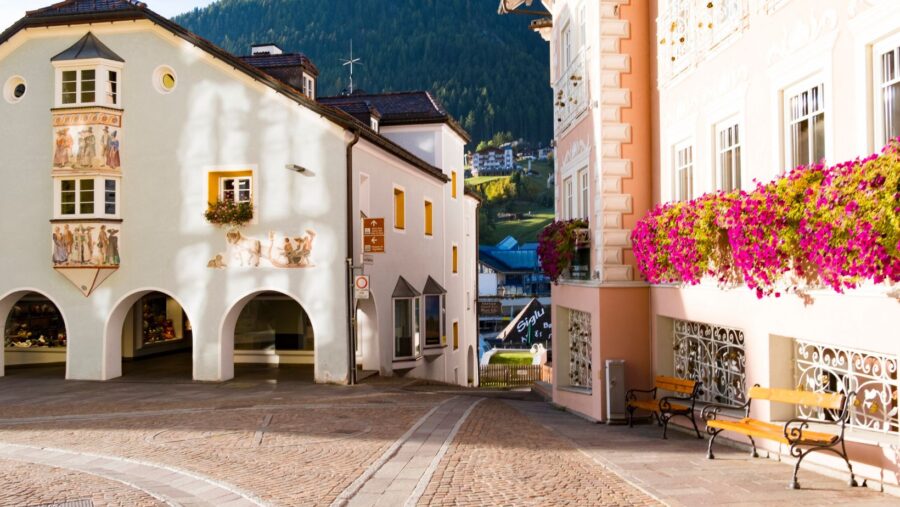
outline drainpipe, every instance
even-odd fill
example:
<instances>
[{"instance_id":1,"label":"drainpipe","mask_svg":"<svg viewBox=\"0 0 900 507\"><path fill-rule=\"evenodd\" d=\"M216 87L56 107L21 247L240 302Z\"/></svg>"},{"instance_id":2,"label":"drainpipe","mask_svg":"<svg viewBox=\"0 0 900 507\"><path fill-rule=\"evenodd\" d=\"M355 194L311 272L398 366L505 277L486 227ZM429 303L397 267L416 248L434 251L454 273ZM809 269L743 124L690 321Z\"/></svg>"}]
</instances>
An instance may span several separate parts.
<instances>
[{"instance_id":1,"label":"drainpipe","mask_svg":"<svg viewBox=\"0 0 900 507\"><path fill-rule=\"evenodd\" d=\"M353 149L360 139L360 133L359 129L353 129L353 139L348 144L346 150L346 159L347 225L346 237L347 245L346 261L347 265L347 278L346 282L348 310L347 319L349 328L348 339L348 385L356 385L356 361L355 357L356 341L356 312L354 307L353 266L354 224L358 222L353 218Z\"/></svg>"}]
</instances>

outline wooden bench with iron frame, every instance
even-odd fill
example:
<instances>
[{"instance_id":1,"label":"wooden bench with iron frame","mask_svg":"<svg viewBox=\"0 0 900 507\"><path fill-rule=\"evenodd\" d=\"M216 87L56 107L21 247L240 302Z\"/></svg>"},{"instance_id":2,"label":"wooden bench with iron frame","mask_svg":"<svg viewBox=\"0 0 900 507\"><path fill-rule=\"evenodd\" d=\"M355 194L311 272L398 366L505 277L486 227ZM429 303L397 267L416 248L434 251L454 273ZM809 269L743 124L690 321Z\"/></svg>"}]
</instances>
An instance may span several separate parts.
<instances>
[{"instance_id":1,"label":"wooden bench with iron frame","mask_svg":"<svg viewBox=\"0 0 900 507\"><path fill-rule=\"evenodd\" d=\"M664 427L663 438L667 439L668 422L675 416L682 416L689 419L694 428L698 438L702 438L695 419L695 406L697 399L701 393L702 382L698 381L665 376L656 376L654 383L654 388L646 390L634 389L626 391L626 409L628 413L629 426L633 428L634 412L638 409L649 411L656 419L659 424ZM656 399L659 390L680 394L682 396L666 396ZM653 399L638 399L635 393L646 393L651 395Z\"/></svg>"},{"instance_id":2,"label":"wooden bench with iron frame","mask_svg":"<svg viewBox=\"0 0 900 507\"><path fill-rule=\"evenodd\" d=\"M789 488L800 489L797 476L801 462L805 457L814 452L832 452L844 460L850 472L849 487L856 487L857 483L846 451L844 434L851 412L851 401L855 393L814 392L783 389L765 388L755 385L750 391L746 403L738 407L714 404L706 405L701 412L701 416L707 423L707 432L710 436L707 454L707 459L715 459L711 448L717 436L724 431L730 431L748 436L752 447L751 457L758 457L754 437L775 441L789 446L790 455L797 458ZM766 400L774 402L821 408L837 414L832 421L826 420L799 418L793 418L782 424L771 423L750 418L750 407L753 400ZM723 410L736 410L743 409L744 417L738 420L718 419ZM837 434L810 431L811 424L835 427L839 430Z\"/></svg>"}]
</instances>

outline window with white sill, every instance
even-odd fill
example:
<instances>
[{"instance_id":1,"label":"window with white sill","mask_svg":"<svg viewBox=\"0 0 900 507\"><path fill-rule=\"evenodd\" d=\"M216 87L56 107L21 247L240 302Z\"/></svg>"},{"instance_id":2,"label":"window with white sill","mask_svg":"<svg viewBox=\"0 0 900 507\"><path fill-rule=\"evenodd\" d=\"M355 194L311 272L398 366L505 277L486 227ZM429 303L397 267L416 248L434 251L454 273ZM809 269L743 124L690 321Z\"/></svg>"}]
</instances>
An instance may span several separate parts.
<instances>
[{"instance_id":1,"label":"window with white sill","mask_svg":"<svg viewBox=\"0 0 900 507\"><path fill-rule=\"evenodd\" d=\"M239 177L223 177L219 179L219 202L232 202L236 204L252 202L252 177L245 176Z\"/></svg>"},{"instance_id":2,"label":"window with white sill","mask_svg":"<svg viewBox=\"0 0 900 507\"><path fill-rule=\"evenodd\" d=\"M716 129L716 141L718 190L729 191L740 189L742 184L741 177L741 125L735 121L729 121L718 125Z\"/></svg>"},{"instance_id":3,"label":"window with white sill","mask_svg":"<svg viewBox=\"0 0 900 507\"><path fill-rule=\"evenodd\" d=\"M589 181L589 174L586 168L579 172L580 197L579 202L579 217L585 219L589 219L589 198L590 194Z\"/></svg>"},{"instance_id":4,"label":"window with white sill","mask_svg":"<svg viewBox=\"0 0 900 507\"><path fill-rule=\"evenodd\" d=\"M117 179L101 178L68 178L57 180L56 184L58 197L55 213L55 218L114 217L118 216L119 210L119 194L118 189L119 183Z\"/></svg>"},{"instance_id":5,"label":"window with white sill","mask_svg":"<svg viewBox=\"0 0 900 507\"><path fill-rule=\"evenodd\" d=\"M826 155L826 123L825 86L820 82L809 85L803 85L785 91L785 104L784 104L786 127L785 131L786 169L818 163L824 160Z\"/></svg>"},{"instance_id":6,"label":"window with white sill","mask_svg":"<svg viewBox=\"0 0 900 507\"><path fill-rule=\"evenodd\" d=\"M99 106L114 107L119 107L121 102L121 70L103 65L87 67L61 67L57 69L57 80L58 84L57 107Z\"/></svg>"},{"instance_id":7,"label":"window with white sill","mask_svg":"<svg viewBox=\"0 0 900 507\"><path fill-rule=\"evenodd\" d=\"M876 148L885 145L889 140L900 136L900 36L896 36L873 47L873 63L875 91L874 111Z\"/></svg>"},{"instance_id":8,"label":"window with white sill","mask_svg":"<svg viewBox=\"0 0 900 507\"><path fill-rule=\"evenodd\" d=\"M676 145L674 157L675 193L675 199L679 201L690 201L693 197L693 146L691 142L688 142Z\"/></svg>"}]
</instances>

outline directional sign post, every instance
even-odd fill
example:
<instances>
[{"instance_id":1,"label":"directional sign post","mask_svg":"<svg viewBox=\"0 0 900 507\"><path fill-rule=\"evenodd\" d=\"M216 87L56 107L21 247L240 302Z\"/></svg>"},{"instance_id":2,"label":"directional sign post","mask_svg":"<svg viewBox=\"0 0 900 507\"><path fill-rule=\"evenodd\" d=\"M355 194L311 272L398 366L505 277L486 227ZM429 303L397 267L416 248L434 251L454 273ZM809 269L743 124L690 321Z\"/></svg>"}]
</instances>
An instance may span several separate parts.
<instances>
[{"instance_id":1,"label":"directional sign post","mask_svg":"<svg viewBox=\"0 0 900 507\"><path fill-rule=\"evenodd\" d=\"M363 254L381 253L385 253L385 239L384 230L385 218L367 218L362 220L363 230Z\"/></svg>"}]
</instances>

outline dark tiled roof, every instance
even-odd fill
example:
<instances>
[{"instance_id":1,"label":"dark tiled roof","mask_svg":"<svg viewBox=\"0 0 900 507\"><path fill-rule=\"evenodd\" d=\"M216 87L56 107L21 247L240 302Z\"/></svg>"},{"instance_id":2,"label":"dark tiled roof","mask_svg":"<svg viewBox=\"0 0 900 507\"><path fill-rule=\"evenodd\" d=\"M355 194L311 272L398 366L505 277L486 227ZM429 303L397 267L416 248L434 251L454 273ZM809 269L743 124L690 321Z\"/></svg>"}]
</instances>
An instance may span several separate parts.
<instances>
[{"instance_id":1,"label":"dark tiled roof","mask_svg":"<svg viewBox=\"0 0 900 507\"><path fill-rule=\"evenodd\" d=\"M455 121L442 105L428 91L413 91L409 92L394 92L377 94L363 93L330 97L323 97L318 99L320 103L343 109L347 104L362 103L369 103L381 113L381 123L386 126L395 125L430 123L447 123L465 139L470 140L468 134Z\"/></svg>"},{"instance_id":2,"label":"dark tiled roof","mask_svg":"<svg viewBox=\"0 0 900 507\"><path fill-rule=\"evenodd\" d=\"M318 69L307 56L301 53L292 53L290 54L280 54L276 55L266 54L261 54L250 56L244 56L240 57L242 61L262 69L284 67L304 67L317 77Z\"/></svg>"},{"instance_id":3,"label":"dark tiled roof","mask_svg":"<svg viewBox=\"0 0 900 507\"><path fill-rule=\"evenodd\" d=\"M66 61L92 59L99 58L113 61L124 62L124 60L99 40L92 33L88 32L85 36L68 49L53 57L50 61Z\"/></svg>"},{"instance_id":4,"label":"dark tiled roof","mask_svg":"<svg viewBox=\"0 0 900 507\"><path fill-rule=\"evenodd\" d=\"M393 292L392 297L395 298L412 298L417 297L422 295L419 291L412 286L404 277L400 276Z\"/></svg>"},{"instance_id":5,"label":"dark tiled roof","mask_svg":"<svg viewBox=\"0 0 900 507\"><path fill-rule=\"evenodd\" d=\"M44 8L28 12L27 17L39 17L88 13L101 13L141 9L146 8L146 4L143 2L128 0L67 0Z\"/></svg>"},{"instance_id":6,"label":"dark tiled roof","mask_svg":"<svg viewBox=\"0 0 900 507\"><path fill-rule=\"evenodd\" d=\"M429 276L424 287L423 294L428 295L438 295L447 294L447 290L445 289L436 281L430 276Z\"/></svg>"}]
</instances>

